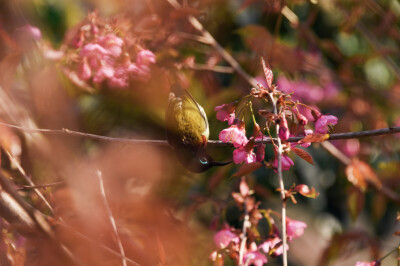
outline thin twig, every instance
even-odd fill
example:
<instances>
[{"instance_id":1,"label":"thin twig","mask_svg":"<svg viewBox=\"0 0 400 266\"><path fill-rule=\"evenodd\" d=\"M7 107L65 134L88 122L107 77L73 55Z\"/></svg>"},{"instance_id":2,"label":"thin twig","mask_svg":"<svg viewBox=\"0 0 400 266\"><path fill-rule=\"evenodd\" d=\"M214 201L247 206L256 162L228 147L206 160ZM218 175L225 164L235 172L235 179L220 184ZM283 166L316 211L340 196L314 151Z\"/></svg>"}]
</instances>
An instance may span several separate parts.
<instances>
[{"instance_id":1,"label":"thin twig","mask_svg":"<svg viewBox=\"0 0 400 266\"><path fill-rule=\"evenodd\" d=\"M59 221L61 222L57 224L70 230L79 237L84 240L89 242L94 245L115 256L122 259L122 255L111 248L99 242L94 240L82 233L78 231L74 228L67 224L63 221ZM135 266L140 266L140 264L127 257L125 257L126 261L130 263Z\"/></svg>"},{"instance_id":2,"label":"thin twig","mask_svg":"<svg viewBox=\"0 0 400 266\"><path fill-rule=\"evenodd\" d=\"M203 64L193 64L192 66L188 66L186 67L191 69L198 70L204 70L216 72L220 73L224 73L229 74L234 73L234 69L232 67L222 66L214 65L216 66L210 66Z\"/></svg>"},{"instance_id":3,"label":"thin twig","mask_svg":"<svg viewBox=\"0 0 400 266\"><path fill-rule=\"evenodd\" d=\"M276 140L278 151L277 149L277 154L278 164L277 171L282 203L281 217L282 223L282 229L283 253L283 258L282 256L283 264L285 266L287 266L287 251L285 247L287 246L287 242L286 221L286 198L282 172L282 149L281 140L278 133L279 131L279 125L280 124L276 123L276 132L277 136ZM267 94L270 103L272 104L273 109L273 113L276 117L278 114L277 105L272 92L268 93ZM263 59L262 58L262 62L265 67L265 63Z\"/></svg>"},{"instance_id":4,"label":"thin twig","mask_svg":"<svg viewBox=\"0 0 400 266\"><path fill-rule=\"evenodd\" d=\"M247 234L247 228L251 227L250 226L250 219L247 207L247 198L245 198L244 203L243 203L245 215L244 218L242 231L240 248L239 253L239 265L242 266L243 264L243 260L244 254L246 248ZM244 265L247 265L247 260L245 263Z\"/></svg>"},{"instance_id":5,"label":"thin twig","mask_svg":"<svg viewBox=\"0 0 400 266\"><path fill-rule=\"evenodd\" d=\"M29 185L24 185L21 187L17 189L19 190L28 190L40 188L56 187L65 185L67 183L64 181L60 181L56 182L44 184L34 185L27 186Z\"/></svg>"},{"instance_id":6,"label":"thin twig","mask_svg":"<svg viewBox=\"0 0 400 266\"><path fill-rule=\"evenodd\" d=\"M104 206L108 215L109 219L113 229L114 235L120 251L122 263L123 266L127 266L127 262L126 260L125 253L117 228L116 223L111 210L110 208L107 200L103 182L102 175L101 171L97 170L97 175L99 183L100 191L103 201Z\"/></svg>"},{"instance_id":7,"label":"thin twig","mask_svg":"<svg viewBox=\"0 0 400 266\"><path fill-rule=\"evenodd\" d=\"M7 155L11 161L17 168L18 170L21 174L26 182L32 187L36 186L35 185L31 178L28 176L20 164L9 152L9 151L4 149ZM34 191L37 195L45 204L48 208L52 214L54 214L54 210L50 204L44 196L40 191L39 189L35 188L33 188Z\"/></svg>"},{"instance_id":8,"label":"thin twig","mask_svg":"<svg viewBox=\"0 0 400 266\"><path fill-rule=\"evenodd\" d=\"M104 141L117 142L121 142L139 144L149 144L163 146L168 146L168 142L165 140L154 140L132 139L115 137L111 137L87 133L75 131L67 129L36 129L19 126L6 123L0 122L0 125L6 126L12 128L18 129L25 132L33 133L56 134L61 134L73 136L78 137L82 137ZM380 129L364 131L352 132L330 134L328 140L333 140L350 139L376 136L387 135L391 134L400 133L400 127L389 127ZM219 140L209 140L207 145L218 146L232 146L232 144L223 142ZM267 137L262 140L256 140L255 143L257 144L262 143L267 144L271 144L277 139L273 138L273 139ZM286 142L297 142L304 137L290 137Z\"/></svg>"},{"instance_id":9,"label":"thin twig","mask_svg":"<svg viewBox=\"0 0 400 266\"><path fill-rule=\"evenodd\" d=\"M236 60L217 42L214 38L203 26L193 15L189 15L187 19L197 31L199 31L205 39L234 69L239 74L248 82L254 87L257 87L257 81L246 72L242 68ZM176 0L165 0L173 7L178 10L182 7Z\"/></svg>"}]
</instances>

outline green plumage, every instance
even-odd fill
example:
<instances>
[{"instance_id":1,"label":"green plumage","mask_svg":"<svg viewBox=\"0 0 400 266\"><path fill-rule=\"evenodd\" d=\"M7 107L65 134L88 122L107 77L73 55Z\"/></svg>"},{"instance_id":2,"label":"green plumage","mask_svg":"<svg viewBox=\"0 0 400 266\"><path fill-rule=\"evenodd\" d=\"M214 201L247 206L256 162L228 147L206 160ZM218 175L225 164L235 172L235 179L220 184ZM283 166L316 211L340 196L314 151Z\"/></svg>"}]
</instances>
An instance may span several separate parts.
<instances>
[{"instance_id":1,"label":"green plumage","mask_svg":"<svg viewBox=\"0 0 400 266\"><path fill-rule=\"evenodd\" d=\"M180 149L189 149L196 151L203 146L205 146L209 136L208 121L203 108L195 101L188 91L184 90L180 97L175 96L175 94L171 92L169 98L169 103L166 115L167 137L169 143L174 147Z\"/></svg>"}]
</instances>

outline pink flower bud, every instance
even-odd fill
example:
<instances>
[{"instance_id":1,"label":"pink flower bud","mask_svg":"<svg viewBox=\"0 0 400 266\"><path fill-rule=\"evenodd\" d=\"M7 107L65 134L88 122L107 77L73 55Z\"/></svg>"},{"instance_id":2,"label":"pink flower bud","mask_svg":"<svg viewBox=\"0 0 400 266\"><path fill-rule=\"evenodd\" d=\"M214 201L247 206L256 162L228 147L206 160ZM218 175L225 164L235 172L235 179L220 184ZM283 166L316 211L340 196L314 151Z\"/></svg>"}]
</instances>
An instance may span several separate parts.
<instances>
[{"instance_id":1,"label":"pink flower bud","mask_svg":"<svg viewBox=\"0 0 400 266\"><path fill-rule=\"evenodd\" d=\"M281 159L282 170L284 170L286 171L290 169L290 167L294 165L294 163L291 158L285 155L283 155L282 154ZM278 168L278 160L279 159L275 158L272 165L276 168Z\"/></svg>"},{"instance_id":2,"label":"pink flower bud","mask_svg":"<svg viewBox=\"0 0 400 266\"><path fill-rule=\"evenodd\" d=\"M285 115L283 114L280 119L280 121L279 126L280 124L279 131L279 138L284 141L288 140L288 139L290 135L289 129L288 128L288 124Z\"/></svg>"},{"instance_id":3,"label":"pink flower bud","mask_svg":"<svg viewBox=\"0 0 400 266\"><path fill-rule=\"evenodd\" d=\"M262 162L264 160L265 156L265 144L258 144L256 147L256 161L258 162Z\"/></svg>"}]
</instances>

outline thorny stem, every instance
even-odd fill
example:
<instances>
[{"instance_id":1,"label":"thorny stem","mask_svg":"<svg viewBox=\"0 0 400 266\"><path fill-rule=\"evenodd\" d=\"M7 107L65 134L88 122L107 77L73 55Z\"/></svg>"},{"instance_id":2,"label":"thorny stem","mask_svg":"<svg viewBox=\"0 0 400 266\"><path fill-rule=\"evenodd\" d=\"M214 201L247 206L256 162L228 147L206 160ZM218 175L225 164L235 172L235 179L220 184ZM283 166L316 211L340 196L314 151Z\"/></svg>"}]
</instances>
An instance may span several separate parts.
<instances>
[{"instance_id":1,"label":"thorny stem","mask_svg":"<svg viewBox=\"0 0 400 266\"><path fill-rule=\"evenodd\" d=\"M113 229L114 235L120 251L122 263L123 266L127 266L127 262L124 249L118 232L115 220L113 216L107 200L103 182L101 170L100 172L98 169L97 174L98 180L99 182L100 192L103 200L104 206L108 215L111 224Z\"/></svg>"}]
</instances>

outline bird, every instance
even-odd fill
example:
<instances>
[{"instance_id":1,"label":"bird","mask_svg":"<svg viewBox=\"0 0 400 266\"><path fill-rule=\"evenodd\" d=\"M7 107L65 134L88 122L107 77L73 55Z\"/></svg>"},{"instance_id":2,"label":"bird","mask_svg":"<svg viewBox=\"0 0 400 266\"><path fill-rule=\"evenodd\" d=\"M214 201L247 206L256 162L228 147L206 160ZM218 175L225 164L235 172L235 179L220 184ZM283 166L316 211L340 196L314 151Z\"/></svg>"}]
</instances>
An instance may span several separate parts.
<instances>
[{"instance_id":1,"label":"bird","mask_svg":"<svg viewBox=\"0 0 400 266\"><path fill-rule=\"evenodd\" d=\"M209 137L209 125L207 117L203 108L193 97L188 90L184 89L177 85L173 85L169 96L167 109L165 113L166 135L167 141L174 149L178 159L184 168L194 173L202 173L214 166L221 166L229 164L231 162L225 162L223 163L214 161L206 152L206 147Z\"/></svg>"}]
</instances>

